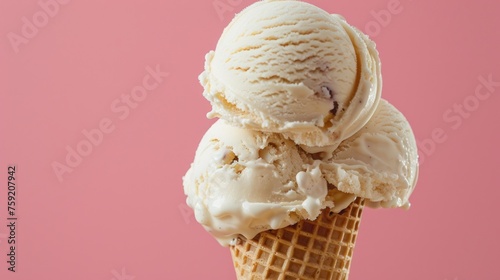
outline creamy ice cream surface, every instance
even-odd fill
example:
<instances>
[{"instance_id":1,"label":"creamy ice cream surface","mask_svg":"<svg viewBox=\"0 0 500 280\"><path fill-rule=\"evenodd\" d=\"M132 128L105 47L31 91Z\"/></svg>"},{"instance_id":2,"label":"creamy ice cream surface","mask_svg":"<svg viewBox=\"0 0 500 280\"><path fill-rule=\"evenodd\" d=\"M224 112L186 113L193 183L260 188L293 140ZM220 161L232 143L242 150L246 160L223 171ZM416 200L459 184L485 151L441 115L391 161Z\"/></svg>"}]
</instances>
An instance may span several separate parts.
<instances>
[{"instance_id":1,"label":"creamy ice cream surface","mask_svg":"<svg viewBox=\"0 0 500 280\"><path fill-rule=\"evenodd\" d=\"M232 126L220 119L205 134L198 147L193 164L184 177L184 190L188 197L187 202L194 210L196 219L223 245L227 245L240 234L250 238L264 230L281 228L295 223L301 219L315 219L323 208L334 207L336 203L345 208L355 197L337 194L335 203L332 199L325 200L329 191L324 177L320 169L320 161L314 159L293 142L279 134L267 133Z\"/></svg>"},{"instance_id":2,"label":"creamy ice cream surface","mask_svg":"<svg viewBox=\"0 0 500 280\"><path fill-rule=\"evenodd\" d=\"M332 158L321 165L327 181L337 187L339 191L356 195L367 199L369 206L375 207L380 206L388 208L403 207L409 207L409 198L413 191L417 180L418 170L418 153L414 135L406 118L393 106L382 99L377 110L369 122L359 131L354 135L341 143L339 147L335 150Z\"/></svg>"},{"instance_id":3,"label":"creamy ice cream surface","mask_svg":"<svg viewBox=\"0 0 500 280\"><path fill-rule=\"evenodd\" d=\"M332 15L308 3L290 0L265 0L254 3L237 15L224 31L215 49L206 55L205 68L199 78L204 88L203 95L211 102L212 110L207 116L220 118L206 132L199 144L192 164L183 178L184 191L187 196L187 203L194 211L197 221L224 246L234 243L240 235L250 239L262 231L286 227L304 219L315 220L322 210L340 212L358 197L365 198L368 206L391 208L409 206L409 198L416 184L418 172L418 158L415 138L407 120L397 109L381 97L382 83L378 53L372 41L338 15Z\"/></svg>"},{"instance_id":4,"label":"creamy ice cream surface","mask_svg":"<svg viewBox=\"0 0 500 280\"><path fill-rule=\"evenodd\" d=\"M184 189L187 196L187 204L194 209L196 220L224 246L231 244L240 234L250 239L264 230L281 228L293 224L302 219L315 219L323 208L329 207L333 212L338 212L346 207L357 197L366 198L368 206L392 208L409 206L409 198L416 183L418 171L416 144L410 126L402 114L385 100L381 100L380 104L372 118L363 128L354 135L342 142L334 152L333 157L325 160L315 154L308 153L299 145L277 133L269 133L232 126L223 120L219 120L206 132L197 149L194 161L183 179Z\"/></svg>"},{"instance_id":5,"label":"creamy ice cream surface","mask_svg":"<svg viewBox=\"0 0 500 280\"><path fill-rule=\"evenodd\" d=\"M335 146L361 128L369 119L377 106L381 92L381 78L379 58L373 42L355 28L351 26L339 15L332 15L306 2L290 1L259 1L243 10L225 29L214 51L209 52L206 57L205 70L199 77L205 89L204 96L211 102L212 110L208 117L220 117L235 125L264 131L281 133L298 144L309 146Z\"/></svg>"}]
</instances>

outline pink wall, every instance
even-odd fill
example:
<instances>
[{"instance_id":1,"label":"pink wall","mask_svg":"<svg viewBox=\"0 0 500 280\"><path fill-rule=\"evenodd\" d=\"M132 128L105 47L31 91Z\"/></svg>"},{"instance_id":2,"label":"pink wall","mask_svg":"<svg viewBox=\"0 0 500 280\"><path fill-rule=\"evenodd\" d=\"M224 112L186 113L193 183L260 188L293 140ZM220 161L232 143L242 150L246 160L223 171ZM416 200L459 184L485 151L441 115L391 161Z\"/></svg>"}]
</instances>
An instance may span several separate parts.
<instances>
[{"instance_id":1,"label":"pink wall","mask_svg":"<svg viewBox=\"0 0 500 280\"><path fill-rule=\"evenodd\" d=\"M219 246L196 222L184 203L181 179L193 158L199 139L212 122L204 117L210 106L202 96L197 77L202 70L205 53L214 48L219 35L234 13L253 2L248 0L174 1L91 0L0 1L0 205L0 280L52 279L137 280L164 279L235 279L229 251ZM371 35L378 45L383 65L384 97L397 106L410 120L421 147L421 172L410 210L367 210L363 220L350 279L439 280L497 279L500 250L497 200L500 194L499 158L500 53L499 21L500 1L473 1L350 0L346 1L310 1L333 13L343 14L348 21ZM8 271L7 190L7 166L16 164L16 273Z\"/></svg>"}]
</instances>

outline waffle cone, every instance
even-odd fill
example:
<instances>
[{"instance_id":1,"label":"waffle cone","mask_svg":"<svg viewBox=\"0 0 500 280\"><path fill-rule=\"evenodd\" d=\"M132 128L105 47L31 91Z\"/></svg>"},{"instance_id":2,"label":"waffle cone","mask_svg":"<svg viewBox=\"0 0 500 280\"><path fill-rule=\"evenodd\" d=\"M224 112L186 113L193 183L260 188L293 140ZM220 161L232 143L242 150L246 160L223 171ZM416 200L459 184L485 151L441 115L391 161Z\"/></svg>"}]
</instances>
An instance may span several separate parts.
<instances>
[{"instance_id":1,"label":"waffle cone","mask_svg":"<svg viewBox=\"0 0 500 280\"><path fill-rule=\"evenodd\" d=\"M330 279L339 280L348 278L349 271L358 230L364 204L364 199L358 198L345 209L339 213L331 212L328 208L322 211L316 220L301 220L296 224L276 230L271 230L260 233L252 239L241 238L241 242L230 247L234 265L238 280L257 279Z\"/></svg>"}]
</instances>

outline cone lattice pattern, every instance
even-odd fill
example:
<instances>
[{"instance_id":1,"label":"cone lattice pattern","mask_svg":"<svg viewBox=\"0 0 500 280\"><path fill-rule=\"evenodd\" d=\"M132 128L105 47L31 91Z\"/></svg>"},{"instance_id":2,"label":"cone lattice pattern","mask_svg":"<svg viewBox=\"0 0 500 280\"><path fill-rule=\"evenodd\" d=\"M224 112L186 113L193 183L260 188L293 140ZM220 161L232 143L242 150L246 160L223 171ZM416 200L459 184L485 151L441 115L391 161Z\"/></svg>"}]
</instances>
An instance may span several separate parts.
<instances>
[{"instance_id":1,"label":"cone lattice pattern","mask_svg":"<svg viewBox=\"0 0 500 280\"><path fill-rule=\"evenodd\" d=\"M267 231L261 233L251 240L243 239L238 245L230 247L237 276L239 280L248 279L277 279L281 280L296 279L347 279L355 242L364 205L364 199L357 198L348 208L337 214L325 209L315 221L303 220L294 225L280 229Z\"/></svg>"}]
</instances>

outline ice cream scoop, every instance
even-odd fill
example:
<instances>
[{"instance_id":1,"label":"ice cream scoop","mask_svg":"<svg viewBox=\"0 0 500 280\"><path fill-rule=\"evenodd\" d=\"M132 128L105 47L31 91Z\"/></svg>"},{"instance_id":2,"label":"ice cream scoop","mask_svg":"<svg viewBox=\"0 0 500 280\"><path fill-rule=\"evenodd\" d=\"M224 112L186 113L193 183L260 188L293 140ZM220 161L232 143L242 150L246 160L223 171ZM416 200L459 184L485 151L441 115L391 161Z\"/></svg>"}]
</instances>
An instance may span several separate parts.
<instances>
[{"instance_id":1,"label":"ice cream scoop","mask_svg":"<svg viewBox=\"0 0 500 280\"><path fill-rule=\"evenodd\" d=\"M265 230L281 228L295 223L302 219L315 219L323 208L339 205L343 210L356 196L336 194L330 190L330 199L326 199L329 192L326 181L320 169L320 161L314 159L293 142L279 134L261 132L232 126L219 119L206 133L199 144L194 161L183 179L185 193L188 197L187 202L194 210L196 219L223 245L228 245L240 235L250 238Z\"/></svg>"},{"instance_id":2,"label":"ice cream scoop","mask_svg":"<svg viewBox=\"0 0 500 280\"><path fill-rule=\"evenodd\" d=\"M328 182L336 186L339 191L365 198L368 206L376 207L380 206L388 208L403 207L409 207L409 198L413 191L417 180L418 170L418 154L414 135L410 126L403 114L385 100L381 100L376 112L367 124L355 134L341 143L335 151L331 159L322 163L321 167Z\"/></svg>"},{"instance_id":3,"label":"ice cream scoop","mask_svg":"<svg viewBox=\"0 0 500 280\"><path fill-rule=\"evenodd\" d=\"M343 210L357 197L364 198L368 206L392 208L409 206L409 197L413 191L417 178L418 171L416 143L411 129L405 117L393 106L382 99L372 118L364 127L351 137L343 141L328 160L323 160L315 154L309 153L290 140L277 133L269 133L233 126L223 120L218 120L206 133L199 144L193 163L183 179L187 202L194 210L197 221L223 245L227 246L240 235L250 238L265 230L282 228L304 219L314 220L322 210L328 207L335 212Z\"/></svg>"},{"instance_id":4,"label":"ice cream scoop","mask_svg":"<svg viewBox=\"0 0 500 280\"><path fill-rule=\"evenodd\" d=\"M206 55L205 70L199 77L204 89L204 96L211 102L212 110L207 116L222 118L234 125L262 131L281 133L298 144L314 147L319 146L335 146L364 126L372 115L379 101L381 93L381 81L380 64L375 45L369 38L350 25L340 15L332 15L319 8L305 2L293 1L259 1L248 7L238 14L225 29L215 49Z\"/></svg>"}]
</instances>

